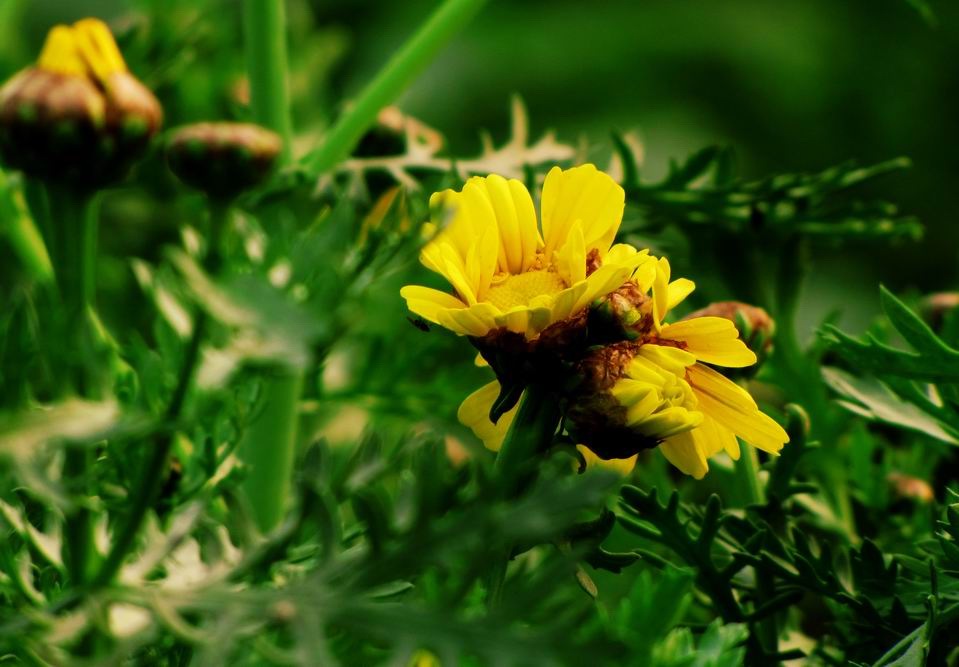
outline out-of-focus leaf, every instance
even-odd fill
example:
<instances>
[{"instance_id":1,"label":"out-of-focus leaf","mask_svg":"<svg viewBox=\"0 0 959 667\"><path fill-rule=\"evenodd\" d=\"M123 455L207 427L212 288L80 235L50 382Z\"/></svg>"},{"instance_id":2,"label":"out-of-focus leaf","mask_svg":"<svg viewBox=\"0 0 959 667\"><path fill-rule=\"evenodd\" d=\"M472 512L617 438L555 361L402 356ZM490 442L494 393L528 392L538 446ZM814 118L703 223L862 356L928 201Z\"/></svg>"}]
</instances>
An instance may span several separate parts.
<instances>
[{"instance_id":1,"label":"out-of-focus leaf","mask_svg":"<svg viewBox=\"0 0 959 667\"><path fill-rule=\"evenodd\" d=\"M837 368L824 367L822 371L823 377L827 384L845 399L842 404L850 410L868 419L880 421L925 434L944 442L959 446L959 435L950 427L897 396L889 387L877 379L870 377L857 377Z\"/></svg>"},{"instance_id":2,"label":"out-of-focus leaf","mask_svg":"<svg viewBox=\"0 0 959 667\"><path fill-rule=\"evenodd\" d=\"M38 407L29 411L0 417L0 455L8 456L18 460L27 458L48 443L60 441L81 443L103 439L111 433L119 423L121 414L118 404L112 400L99 402L71 399L58 404Z\"/></svg>"},{"instance_id":3,"label":"out-of-focus leaf","mask_svg":"<svg viewBox=\"0 0 959 667\"><path fill-rule=\"evenodd\" d=\"M236 276L219 283L214 282L191 257L180 251L173 251L170 259L180 272L196 301L208 314L235 330L230 344L211 358L223 369L212 373L208 368L206 377L225 377L244 361L276 363L295 368L304 368L311 358L311 343L324 334L325 325L291 301L287 296L261 279L251 275Z\"/></svg>"},{"instance_id":4,"label":"out-of-focus leaf","mask_svg":"<svg viewBox=\"0 0 959 667\"><path fill-rule=\"evenodd\" d=\"M898 331L917 352L910 352L897 349L879 341L868 333L859 340L844 333L832 325L826 325L822 334L826 342L854 368L877 374L935 382L959 382L959 352L946 344L925 325L917 315L883 287L881 293L883 308Z\"/></svg>"}]
</instances>

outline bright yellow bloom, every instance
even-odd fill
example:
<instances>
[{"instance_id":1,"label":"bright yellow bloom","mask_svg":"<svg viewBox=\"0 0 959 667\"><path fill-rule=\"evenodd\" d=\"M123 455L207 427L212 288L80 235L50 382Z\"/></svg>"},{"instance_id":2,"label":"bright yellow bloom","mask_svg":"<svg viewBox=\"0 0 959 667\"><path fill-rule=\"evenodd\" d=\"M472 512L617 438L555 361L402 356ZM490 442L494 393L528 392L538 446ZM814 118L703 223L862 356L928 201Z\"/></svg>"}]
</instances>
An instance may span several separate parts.
<instances>
[{"instance_id":1,"label":"bright yellow bloom","mask_svg":"<svg viewBox=\"0 0 959 667\"><path fill-rule=\"evenodd\" d=\"M455 295L422 286L406 286L400 291L411 311L460 335L479 337L502 327L532 340L547 327L580 312L595 299L616 290L642 264L651 261L647 254L625 244L610 247L621 223L625 192L616 182L590 164L568 170L553 168L546 177L542 195L542 233L537 223L532 197L522 182L495 176L470 178L460 193L448 190L434 195L430 204L441 218L433 221L442 231L422 249L421 263L445 277L455 290ZM447 226L441 225L445 217L451 218Z\"/></svg>"},{"instance_id":2,"label":"bright yellow bloom","mask_svg":"<svg viewBox=\"0 0 959 667\"><path fill-rule=\"evenodd\" d=\"M588 373L592 364L603 379L600 384L588 380L584 390L591 395L573 397L568 417L575 422L591 415L593 423L582 430L589 447L604 454L604 458L587 455L587 463L602 463L627 474L632 468L637 456L616 456L617 451L606 449L605 439L624 440L635 438L647 444L620 452L626 454L656 445L671 463L685 473L701 479L708 470L707 459L723 451L736 460L740 454L737 436L751 445L777 455L789 437L775 421L763 414L747 391L702 362L729 367L744 367L756 362L755 354L740 341L732 321L716 317L700 317L669 324L657 320L647 337L603 348L601 360L589 359L581 366ZM498 450L515 413L515 408L502 416L495 425L489 419L490 409L499 392L499 383L494 381L467 397L457 415L490 449ZM660 259L660 285L668 285L668 263ZM670 308L677 300L664 299Z\"/></svg>"},{"instance_id":3,"label":"bright yellow bloom","mask_svg":"<svg viewBox=\"0 0 959 667\"><path fill-rule=\"evenodd\" d=\"M542 195L542 234L537 226L532 200L523 184L496 176L470 179L461 191L434 194L434 209L449 213L452 221L422 250L422 263L444 276L455 289L455 295L420 286L406 286L401 292L412 312L462 335L491 340L504 329L534 342L549 326L578 318L589 308L600 309L615 321L616 338L578 350L560 349L563 364L572 365L581 385L565 396L567 425L589 464L601 463L625 474L633 468L638 450L659 446L667 459L682 471L700 479L708 470L707 459L722 451L739 458L738 437L775 455L789 438L780 426L759 410L749 393L705 364L738 368L755 364L756 356L740 339L734 324L726 318L706 316L667 324L666 315L692 292L695 284L685 279L672 280L669 262L624 244L611 246L622 219L624 192L612 179L589 165L563 171L555 167L547 176ZM461 405L458 416L490 449L499 450L515 414L516 406L493 423L488 415L501 390L498 381L474 391Z\"/></svg>"}]
</instances>

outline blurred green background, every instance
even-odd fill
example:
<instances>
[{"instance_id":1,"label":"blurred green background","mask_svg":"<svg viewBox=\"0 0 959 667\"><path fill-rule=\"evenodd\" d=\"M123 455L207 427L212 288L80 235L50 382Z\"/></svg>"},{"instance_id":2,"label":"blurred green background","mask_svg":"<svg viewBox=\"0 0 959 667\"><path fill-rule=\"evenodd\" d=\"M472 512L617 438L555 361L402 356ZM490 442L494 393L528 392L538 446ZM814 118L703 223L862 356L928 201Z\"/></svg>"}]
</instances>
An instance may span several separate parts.
<instances>
[{"instance_id":1,"label":"blurred green background","mask_svg":"<svg viewBox=\"0 0 959 667\"><path fill-rule=\"evenodd\" d=\"M623 0L598 3L493 0L401 99L400 107L447 134L454 153L467 156L478 150L480 129L487 128L500 140L507 135L509 96L518 92L528 105L534 134L554 127L566 141L588 138L601 165L608 151L610 129L637 130L645 143L644 174L652 180L664 174L669 161L709 144L728 144L736 148L741 172L754 178L781 171L816 170L850 158L867 163L905 154L915 161L912 170L883 178L863 195L891 200L926 223L925 239L891 248L876 245L820 250L804 303L803 323L808 333L826 312L842 306L844 325L861 329L878 309L877 281L897 290L942 290L955 285L959 165L953 149L959 132L959 3L930 0L936 19L930 22L909 0L726 0ZM0 74L6 76L31 60L50 24L92 14L109 19L123 41L132 68L158 89L171 125L200 118L243 114L234 99L243 64L239 2L192 0L74 0L4 0L0 5ZM292 0L288 4L295 111L304 149L319 139L325 126L437 4L418 0L403 2ZM129 240L141 249L152 242L149 235ZM696 279L696 266L680 266L682 272Z\"/></svg>"}]
</instances>

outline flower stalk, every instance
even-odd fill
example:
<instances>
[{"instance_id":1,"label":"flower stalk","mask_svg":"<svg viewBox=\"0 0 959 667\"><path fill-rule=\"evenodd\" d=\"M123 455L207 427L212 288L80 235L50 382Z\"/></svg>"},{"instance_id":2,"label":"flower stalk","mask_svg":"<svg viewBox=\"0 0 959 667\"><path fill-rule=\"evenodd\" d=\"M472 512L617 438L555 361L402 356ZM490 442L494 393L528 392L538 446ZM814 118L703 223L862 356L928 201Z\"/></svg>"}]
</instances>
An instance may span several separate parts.
<instances>
[{"instance_id":1,"label":"flower stalk","mask_svg":"<svg viewBox=\"0 0 959 667\"><path fill-rule=\"evenodd\" d=\"M281 164L289 162L291 154L291 140L293 135L288 86L288 63L285 27L285 8L282 0L244 0L243 7L244 30L247 71L250 87L250 101L255 121L279 134L283 141Z\"/></svg>"},{"instance_id":2,"label":"flower stalk","mask_svg":"<svg viewBox=\"0 0 959 667\"><path fill-rule=\"evenodd\" d=\"M68 380L64 382L81 396L93 398L99 393L99 382L88 361L87 347L92 340L89 309L93 306L95 292L97 237L97 221L94 197L86 191L67 186L51 186L47 188L51 217L62 238L57 247L57 286L65 308L65 320L75 331L70 337ZM71 580L78 586L89 581L95 562L92 515L89 507L80 501L67 511L64 539L64 561ZM93 451L86 447L67 447L64 452L63 477L75 497L89 497L92 473Z\"/></svg>"},{"instance_id":3,"label":"flower stalk","mask_svg":"<svg viewBox=\"0 0 959 667\"><path fill-rule=\"evenodd\" d=\"M362 92L348 111L341 116L324 138L323 144L305 159L306 167L317 174L327 172L350 154L366 130L373 125L380 110L391 103L433 59L442 47L471 20L486 0L446 0L407 42L402 47Z\"/></svg>"},{"instance_id":4,"label":"flower stalk","mask_svg":"<svg viewBox=\"0 0 959 667\"><path fill-rule=\"evenodd\" d=\"M296 447L299 397L304 383L302 370L283 367L278 367L264 374L261 388L262 398L256 408L256 416L244 432L238 447L239 456L250 467L243 488L259 529L267 533L278 525L285 511ZM293 131L287 87L288 80L285 29L282 3L274 0L244 0L244 15L246 48L251 104L255 121L278 134L282 140L283 150L278 161L280 168L290 163Z\"/></svg>"},{"instance_id":5,"label":"flower stalk","mask_svg":"<svg viewBox=\"0 0 959 667\"><path fill-rule=\"evenodd\" d=\"M546 386L534 384L527 387L523 398L495 460L494 471L507 497L514 496L521 488L533 459L549 447L558 427L561 415L556 398ZM496 555L488 576L487 609L494 609L501 599L508 566L512 550L511 545L502 553Z\"/></svg>"}]
</instances>

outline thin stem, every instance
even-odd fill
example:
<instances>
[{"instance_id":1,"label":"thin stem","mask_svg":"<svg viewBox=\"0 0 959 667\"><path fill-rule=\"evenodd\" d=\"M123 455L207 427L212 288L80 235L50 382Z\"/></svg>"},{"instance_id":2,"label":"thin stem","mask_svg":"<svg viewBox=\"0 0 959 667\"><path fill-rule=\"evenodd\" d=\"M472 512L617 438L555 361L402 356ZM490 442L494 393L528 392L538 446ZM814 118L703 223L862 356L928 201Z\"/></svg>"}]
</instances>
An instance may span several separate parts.
<instances>
[{"instance_id":1,"label":"thin stem","mask_svg":"<svg viewBox=\"0 0 959 667\"><path fill-rule=\"evenodd\" d=\"M787 239L781 250L776 285L775 319L777 328L773 361L789 383L787 387L812 416L810 438L834 443L839 435L840 424L816 364L810 364L798 336L796 317L802 284L809 268L808 241L799 237ZM851 538L855 539L856 530L843 467L836 464L820 468L826 495L838 517Z\"/></svg>"},{"instance_id":2,"label":"thin stem","mask_svg":"<svg viewBox=\"0 0 959 667\"><path fill-rule=\"evenodd\" d=\"M519 408L495 460L494 471L508 497L518 493L531 463L537 455L547 449L559 425L560 415L558 404L548 388L538 385L532 385L527 388ZM488 577L487 598L487 609L494 609L500 601L512 548L508 547L505 552L495 555Z\"/></svg>"},{"instance_id":3,"label":"thin stem","mask_svg":"<svg viewBox=\"0 0 959 667\"><path fill-rule=\"evenodd\" d=\"M747 499L747 505L761 505L766 503L766 496L764 488L758 474L758 459L755 449L749 445L745 446L741 445L741 454L735 465L736 476ZM778 622L775 614L771 614L755 623L756 635L766 655L774 655L778 653L778 637L779 633ZM767 573L755 569L756 588L754 594L754 603L757 608L767 601L774 592L774 583Z\"/></svg>"},{"instance_id":4,"label":"thin stem","mask_svg":"<svg viewBox=\"0 0 959 667\"><path fill-rule=\"evenodd\" d=\"M288 84L287 49L285 27L285 9L283 0L243 0L245 46L252 113L258 123L276 132L283 140L283 153L279 163L287 164L291 156L292 125Z\"/></svg>"},{"instance_id":5,"label":"thin stem","mask_svg":"<svg viewBox=\"0 0 959 667\"><path fill-rule=\"evenodd\" d=\"M395 100L399 95L432 60L444 45L467 24L483 5L486 0L446 0L402 47L362 92L349 109L337 121L326 136L322 145L305 159L305 165L311 172L322 173L328 171L351 153L364 133L374 122L380 110Z\"/></svg>"},{"instance_id":6,"label":"thin stem","mask_svg":"<svg viewBox=\"0 0 959 667\"><path fill-rule=\"evenodd\" d=\"M740 458L735 463L736 476L746 498L748 504L760 505L765 503L765 493L758 475L758 460L755 450L750 446L744 446L740 445L741 453Z\"/></svg>"},{"instance_id":7,"label":"thin stem","mask_svg":"<svg viewBox=\"0 0 959 667\"><path fill-rule=\"evenodd\" d=\"M137 483L131 487L130 512L121 529L118 533L104 562L93 581L95 587L107 585L119 569L133 544L147 513L154 505L166 480L169 456L175 437L175 428L163 433L154 445L142 467ZM181 364L176 385L164 415L164 421L172 426L179 420L200 358L200 352L209 321L205 312L197 311L191 336ZM220 202L213 202L211 206L209 244L203 265L207 272L213 274L218 271L221 261L220 248L221 238L229 216L230 206Z\"/></svg>"}]
</instances>

